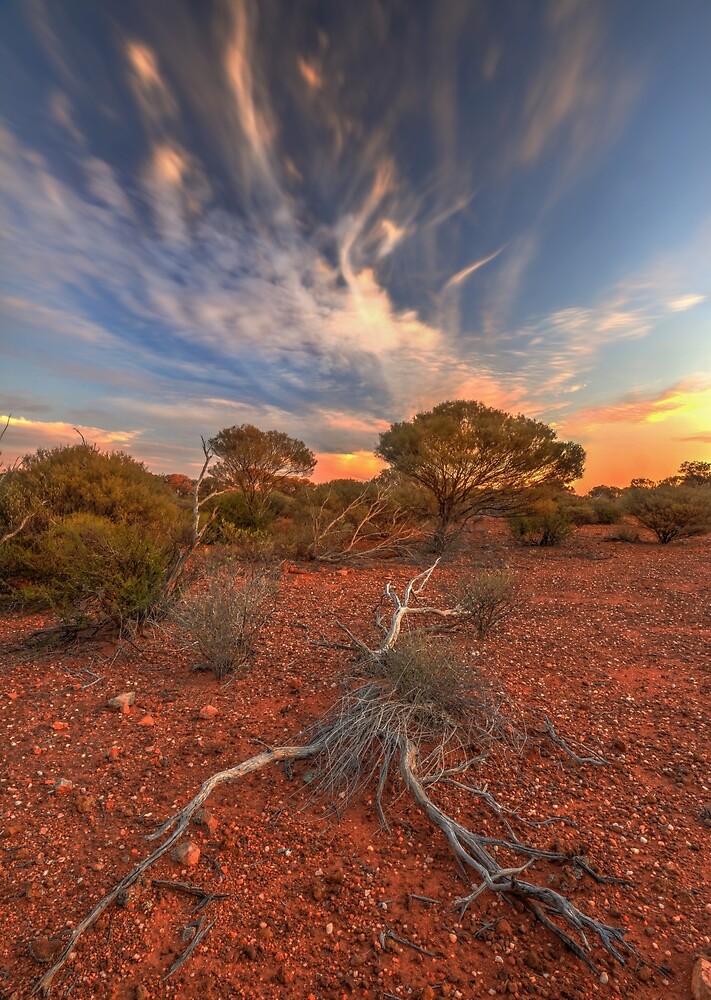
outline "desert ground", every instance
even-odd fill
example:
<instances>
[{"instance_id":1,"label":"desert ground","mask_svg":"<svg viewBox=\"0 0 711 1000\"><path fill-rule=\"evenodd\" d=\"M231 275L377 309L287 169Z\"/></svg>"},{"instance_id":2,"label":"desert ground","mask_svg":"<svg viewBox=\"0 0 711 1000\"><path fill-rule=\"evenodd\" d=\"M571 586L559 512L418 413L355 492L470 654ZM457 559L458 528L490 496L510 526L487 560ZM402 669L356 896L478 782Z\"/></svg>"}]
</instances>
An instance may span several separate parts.
<instances>
[{"instance_id":1,"label":"desert ground","mask_svg":"<svg viewBox=\"0 0 711 1000\"><path fill-rule=\"evenodd\" d=\"M526 727L526 741L496 749L477 774L491 793L529 819L570 817L526 832L534 843L585 856L599 872L630 880L630 885L598 884L578 870L535 864L526 875L568 895L580 909L623 929L640 955L619 966L592 944L599 975L590 971L524 909L483 892L462 917L452 903L471 890L441 836L404 792L395 769L383 797L391 833L380 826L371 787L338 810L310 795L308 762L273 767L217 789L206 804L208 814L184 836L201 849L196 866L181 865L168 854L84 935L53 985L53 996L84 998L238 998L534 997L568 1000L602 996L687 1000L694 957L711 953L711 784L711 538L694 538L663 546L649 538L638 544L611 542L606 526L585 527L561 549L515 547L504 525L486 520L476 525L459 553L436 570L429 585L430 600L442 594L452 574L508 565L519 572L527 599L517 613L482 643L462 626L454 638L467 662L502 686L512 715ZM19 641L46 622L41 616L5 615L0 624L0 720L2 752L0 996L28 997L63 937L153 846L144 837L191 797L206 777L270 747L290 743L339 696L352 658L347 652L310 644L301 622L337 641L336 618L367 642L375 639L374 611L386 581L400 587L427 564L425 554L412 561L391 561L360 568L293 566L281 577L278 607L248 674L225 683L199 671L169 629L155 629L134 642L50 653L18 648ZM495 816L453 788L436 798L473 827L496 829ZM545 715L568 744L604 753L606 766L577 763L540 734ZM199 899L151 881L184 882L226 896L194 912ZM206 932L178 971L164 979L203 915ZM108 707L110 697L135 690L136 701L125 715Z\"/></svg>"}]
</instances>

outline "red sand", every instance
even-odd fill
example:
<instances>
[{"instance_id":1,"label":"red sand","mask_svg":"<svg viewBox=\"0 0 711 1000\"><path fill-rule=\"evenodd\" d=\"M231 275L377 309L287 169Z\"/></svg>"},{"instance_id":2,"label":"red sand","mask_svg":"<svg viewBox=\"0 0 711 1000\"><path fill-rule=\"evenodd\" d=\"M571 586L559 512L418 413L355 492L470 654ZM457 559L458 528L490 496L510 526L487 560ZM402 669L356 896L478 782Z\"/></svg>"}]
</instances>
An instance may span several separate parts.
<instances>
[{"instance_id":1,"label":"red sand","mask_svg":"<svg viewBox=\"0 0 711 1000\"><path fill-rule=\"evenodd\" d=\"M530 604L483 644L460 632L461 649L501 682L530 718L549 714L560 736L606 750L608 767L580 766L534 737L521 758L504 752L491 762L490 790L529 816L567 815L579 821L578 831L558 824L535 831L534 842L584 852L599 872L631 877L635 887L601 886L536 864L529 876L553 883L593 916L629 928L629 939L646 958L670 971L649 973L633 959L622 970L595 952L610 982L603 984L529 916L484 893L461 920L450 904L468 890L444 842L393 783L386 799L393 834L381 832L370 797L352 802L339 822L308 801L307 765L295 765L292 782L277 767L218 790L206 805L218 825L193 827L189 837L202 849L197 867L185 871L167 855L150 872L154 878L183 879L232 897L206 908L213 928L168 983L161 980L181 950L194 899L143 884L87 933L53 987L57 997L297 998L486 996L687 998L693 955L711 952L711 907L709 859L710 754L711 538L665 545L608 543L606 527L585 529L562 550L514 548L502 526L486 522L475 529L467 551L431 580L434 597L454 568L509 564L520 571ZM24 998L46 967L31 955L53 947L45 939L73 925L152 848L142 837L192 796L204 778L271 745L287 742L335 699L349 654L308 647L299 619L336 637L334 617L374 643L373 609L387 579L401 584L419 571L411 565L385 564L371 569L288 574L282 579L280 607L249 675L224 686L207 673L194 673L168 632L155 632L132 648L37 656L5 652L0 660L0 728L3 734L0 985L3 997ZM37 617L7 616L0 621L0 637L6 644L42 624ZM443 798L473 825L495 824L475 803ZM107 698L134 689L138 696L128 715L107 709ZM387 931L437 954L431 957L378 936ZM209 703L219 709L215 718L201 718L198 711ZM54 791L61 779L73 783L68 792Z\"/></svg>"}]
</instances>

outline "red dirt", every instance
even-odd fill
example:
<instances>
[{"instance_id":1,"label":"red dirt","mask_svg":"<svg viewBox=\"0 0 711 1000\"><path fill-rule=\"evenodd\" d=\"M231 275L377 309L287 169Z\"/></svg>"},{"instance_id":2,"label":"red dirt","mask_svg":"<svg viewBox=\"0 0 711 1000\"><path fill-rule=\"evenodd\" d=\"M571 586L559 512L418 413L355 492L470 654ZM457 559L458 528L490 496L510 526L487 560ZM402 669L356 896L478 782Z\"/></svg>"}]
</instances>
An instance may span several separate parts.
<instances>
[{"instance_id":1,"label":"red dirt","mask_svg":"<svg viewBox=\"0 0 711 1000\"><path fill-rule=\"evenodd\" d=\"M560 736L606 750L607 767L580 766L534 738L521 758L504 751L491 762L490 790L529 816L567 815L579 821L578 831L558 824L535 831L535 843L583 851L600 872L633 878L634 887L602 886L536 865L530 876L561 887L579 907L607 922L630 928L628 938L662 973L631 960L623 970L594 951L610 983L603 984L531 918L485 893L460 920L451 902L468 891L442 839L393 784L386 799L393 835L382 833L370 799L353 801L339 822L308 803L307 764L295 765L292 782L278 767L217 790L206 806L218 827L193 826L189 838L202 849L197 867L184 871L167 855L151 870L154 878L181 879L233 896L205 911L215 925L169 982L161 979L185 945L180 937L195 900L145 884L87 933L53 987L56 996L88 997L277 998L533 996L566 999L600 996L687 999L693 956L711 949L709 833L702 811L711 807L709 719L711 612L711 539L694 539L670 545L607 543L605 528L585 529L562 550L515 549L498 524L478 525L460 566L511 565L519 570L531 603L482 645L464 632L457 641L484 671L496 675L530 719L549 714ZM44 940L73 925L152 848L142 838L194 793L204 778L271 745L286 743L336 698L348 654L308 647L297 620L332 633L334 617L374 642L373 609L387 579L401 584L419 571L411 565L391 564L365 570L285 574L279 609L250 674L225 686L206 673L195 673L167 633L157 633L115 655L107 650L49 656L5 653L0 662L0 720L4 751L2 791L0 987L6 997L24 998L45 968L31 954L53 946ZM42 623L37 617L11 616L0 622L0 641L16 640ZM473 825L494 824L474 803L443 798ZM107 709L108 698L133 689L138 697L127 715ZM377 936L387 930L438 955L432 958ZM434 596L453 570L450 563L430 584ZM200 718L199 710L209 704L219 709L215 718ZM54 791L61 779L74 783L69 791Z\"/></svg>"}]
</instances>

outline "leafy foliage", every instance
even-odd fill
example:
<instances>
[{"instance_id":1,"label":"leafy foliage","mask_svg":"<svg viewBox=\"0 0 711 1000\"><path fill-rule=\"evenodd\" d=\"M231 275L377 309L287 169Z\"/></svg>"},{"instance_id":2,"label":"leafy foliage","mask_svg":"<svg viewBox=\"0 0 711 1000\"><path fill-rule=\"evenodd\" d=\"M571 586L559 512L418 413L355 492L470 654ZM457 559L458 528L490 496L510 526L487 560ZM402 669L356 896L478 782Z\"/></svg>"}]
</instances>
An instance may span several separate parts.
<instances>
[{"instance_id":1,"label":"leafy foliage","mask_svg":"<svg viewBox=\"0 0 711 1000\"><path fill-rule=\"evenodd\" d=\"M250 514L257 517L264 514L271 496L277 490L288 486L288 481L296 477L310 476L316 465L315 456L302 441L275 430L263 431L248 423L223 429L208 442L210 447L219 460L212 468L211 477L224 488L233 488L241 493Z\"/></svg>"},{"instance_id":2,"label":"leafy foliage","mask_svg":"<svg viewBox=\"0 0 711 1000\"><path fill-rule=\"evenodd\" d=\"M5 598L16 603L40 603L57 611L64 619L79 620L99 616L120 626L129 620L140 621L150 613L177 546L188 529L188 517L162 479L149 473L142 464L120 452L108 453L86 444L42 450L25 458L20 469L13 472L8 490L3 490L0 505L5 511L11 499L21 495L24 504L35 504L35 513L24 532L2 548Z\"/></svg>"},{"instance_id":3,"label":"leafy foliage","mask_svg":"<svg viewBox=\"0 0 711 1000\"><path fill-rule=\"evenodd\" d=\"M443 551L453 536L472 516L480 514L501 515L516 509L524 496L534 488L553 483L563 485L581 476L585 457L583 449L578 444L558 441L553 428L520 415L515 416L474 401L460 400L441 403L430 411L417 414L412 420L397 423L381 435L377 453L397 471L418 484L432 496L436 508L434 540L436 550Z\"/></svg>"},{"instance_id":4,"label":"leafy foliage","mask_svg":"<svg viewBox=\"0 0 711 1000\"><path fill-rule=\"evenodd\" d=\"M623 503L626 512L636 517L639 522L654 532L660 543L666 544L678 538L707 533L711 530L711 490L690 486L677 486L661 485L653 488L629 489L625 495Z\"/></svg>"}]
</instances>

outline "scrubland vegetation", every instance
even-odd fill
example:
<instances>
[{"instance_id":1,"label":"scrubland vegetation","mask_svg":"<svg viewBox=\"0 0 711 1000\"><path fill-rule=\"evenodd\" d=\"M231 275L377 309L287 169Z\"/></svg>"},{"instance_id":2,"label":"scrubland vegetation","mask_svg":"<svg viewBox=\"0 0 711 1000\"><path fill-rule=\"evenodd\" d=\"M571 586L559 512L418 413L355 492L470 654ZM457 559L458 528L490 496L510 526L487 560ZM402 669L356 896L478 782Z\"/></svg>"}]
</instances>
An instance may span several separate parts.
<instances>
[{"instance_id":1,"label":"scrubland vegetation","mask_svg":"<svg viewBox=\"0 0 711 1000\"><path fill-rule=\"evenodd\" d=\"M516 902L597 974L601 966L591 954L591 938L610 961L643 960L620 927L595 918L565 895L524 874L535 861L571 866L602 884L622 884L625 880L597 874L581 852L541 847L515 830L526 825L515 806L500 801L487 790L486 764L493 745L524 743L530 738L494 678L473 667L449 639L463 630L481 645L506 622L524 614L529 597L524 580L507 565L458 569L441 599L425 602L424 591L479 517L499 517L521 546L562 547L583 525L609 525L608 540L634 542L654 536L660 544L711 531L711 462L683 462L678 475L661 483L637 482L625 489L600 485L581 498L571 488L583 472L584 452L578 444L559 441L550 427L469 401L446 402L382 433L377 451L390 467L368 484L342 478L322 485L310 482L316 459L304 443L281 432L244 425L225 429L202 443L204 459L199 477L156 476L127 454L105 452L87 443L36 452L0 478L0 601L6 610L37 609L55 616L34 638L42 643L75 643L100 638L139 640L145 630L168 629L200 668L227 682L248 671L263 632L275 613L281 572L299 562L315 565L371 565L401 557L428 567L412 576L401 591L387 584L376 613L377 645L336 621L340 642L301 623L305 647L348 651L352 661L345 689L291 746L273 748L208 778L197 795L158 831L163 843L112 890L77 928L41 984L46 991L87 927L177 841L215 786L278 761L311 760L314 797L342 810L356 792L370 786L384 830L390 829L382 796L397 764L402 789L443 836L462 867L473 879L470 892L456 902L462 913L485 891ZM436 791L453 786L483 803L503 827L495 840L434 800ZM566 744L547 717L539 721L538 734L578 764L604 765L605 756ZM501 845L511 856L510 865L501 864L492 845Z\"/></svg>"}]
</instances>

